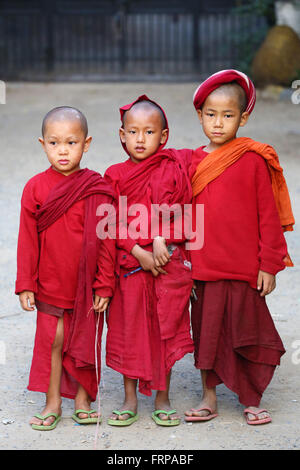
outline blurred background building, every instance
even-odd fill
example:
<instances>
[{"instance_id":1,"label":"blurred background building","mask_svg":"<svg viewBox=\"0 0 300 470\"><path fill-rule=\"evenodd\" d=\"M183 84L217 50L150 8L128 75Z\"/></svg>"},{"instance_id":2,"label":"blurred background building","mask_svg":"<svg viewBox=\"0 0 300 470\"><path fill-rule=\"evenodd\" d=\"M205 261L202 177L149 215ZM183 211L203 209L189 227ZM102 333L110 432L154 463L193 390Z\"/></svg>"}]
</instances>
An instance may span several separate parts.
<instances>
[{"instance_id":1,"label":"blurred background building","mask_svg":"<svg viewBox=\"0 0 300 470\"><path fill-rule=\"evenodd\" d=\"M245 66L245 51L249 56L255 50L268 23L268 18L255 8L250 11L240 9L244 2L233 0L211 0L207 1L195 0L58 0L1 0L0 5L0 67L2 79L25 80L141 80L145 79L170 80L181 80L194 79L223 68Z\"/></svg>"},{"instance_id":2,"label":"blurred background building","mask_svg":"<svg viewBox=\"0 0 300 470\"><path fill-rule=\"evenodd\" d=\"M251 64L254 56L269 30L276 22L275 14L276 4L292 3L267 0L73 0L0 0L0 79L5 80L55 81L143 80L177 81L198 80L218 70L226 68L237 68L251 74ZM281 7L281 18L287 15ZM290 16L296 21L293 12Z\"/></svg>"}]
</instances>

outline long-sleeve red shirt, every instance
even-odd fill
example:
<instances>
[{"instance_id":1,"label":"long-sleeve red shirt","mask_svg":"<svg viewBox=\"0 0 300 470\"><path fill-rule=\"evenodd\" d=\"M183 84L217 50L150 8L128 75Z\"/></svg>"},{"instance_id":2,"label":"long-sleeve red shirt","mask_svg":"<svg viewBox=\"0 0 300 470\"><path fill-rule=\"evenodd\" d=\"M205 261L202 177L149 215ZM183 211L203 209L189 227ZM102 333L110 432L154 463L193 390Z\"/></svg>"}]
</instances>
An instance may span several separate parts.
<instances>
[{"instance_id":1,"label":"long-sleeve red shirt","mask_svg":"<svg viewBox=\"0 0 300 470\"><path fill-rule=\"evenodd\" d=\"M55 222L39 234L37 230L36 210L43 204L52 188L66 176L50 168L45 171L36 175L28 181L24 188L21 203L20 226L19 232L17 262L17 277L15 289L16 294L26 290L34 292L37 299L51 305L63 308L73 308L76 295L79 263L83 239L85 204L84 200L77 201ZM97 264L97 274L93 287L98 295L104 297L111 297L113 293L114 281L114 255L111 251L111 246L107 247L105 243L101 242L99 256Z\"/></svg>"},{"instance_id":2,"label":"long-sleeve red shirt","mask_svg":"<svg viewBox=\"0 0 300 470\"><path fill-rule=\"evenodd\" d=\"M270 175L266 163L262 157L253 152L246 152L240 159L229 167L218 177L207 185L204 189L195 199L193 204L204 204L204 244L201 250L191 250L192 271L194 279L211 281L223 279L232 279L248 281L252 287L256 288L258 271L261 270L275 275L285 267L283 260L287 253L287 246L280 223L271 185ZM195 171L193 160L190 169L190 178ZM194 210L193 211L193 227L196 223ZM203 150L203 159L208 154Z\"/></svg>"}]
</instances>

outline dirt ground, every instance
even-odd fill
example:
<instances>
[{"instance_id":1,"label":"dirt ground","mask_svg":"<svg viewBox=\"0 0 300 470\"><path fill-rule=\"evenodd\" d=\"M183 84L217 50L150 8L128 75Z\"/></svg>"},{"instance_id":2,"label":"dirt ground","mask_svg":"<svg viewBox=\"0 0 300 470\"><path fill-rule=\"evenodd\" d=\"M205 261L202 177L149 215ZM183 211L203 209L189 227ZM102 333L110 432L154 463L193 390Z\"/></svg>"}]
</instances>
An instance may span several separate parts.
<instances>
[{"instance_id":1,"label":"dirt ground","mask_svg":"<svg viewBox=\"0 0 300 470\"><path fill-rule=\"evenodd\" d=\"M103 173L108 166L125 158L118 139L119 116L118 108L143 93L160 102L167 112L171 130L169 146L194 148L205 142L192 105L192 97L196 84L105 84L52 84L12 83L7 85L6 105L0 105L0 140L2 147L0 163L0 197L1 217L0 260L1 266L0 281L0 449L75 449L90 450L94 448L110 450L141 449L157 450L248 449L300 449L299 421L300 417L300 338L299 293L300 240L298 223L294 232L286 234L290 253L295 265L278 275L277 288L267 300L278 330L286 347L286 353L260 404L271 412L273 421L269 426L249 427L243 417L243 408L238 402L236 396L222 385L218 387L219 417L211 422L188 424L183 421L181 425L170 429L158 427L151 419L154 398L139 396L139 421L127 428L113 428L105 423L111 410L122 403L122 380L119 375L105 366L103 357L103 372L101 386L101 408L104 419L95 440L95 426L78 426L71 420L72 400L63 399L63 418L54 432L32 431L28 423L31 416L43 408L44 395L26 390L34 337L36 314L22 311L14 294L14 285L16 270L16 249L21 192L26 181L32 176L48 167L48 163L38 141L42 118L50 108L63 104L76 106L86 114L93 143L83 162L87 166ZM293 104L287 95L285 99L265 98L261 96L248 124L240 134L270 143L277 149L290 190L296 221L300 221L300 134L299 117L300 105ZM174 367L171 394L172 403L182 415L185 409L198 404L201 394L200 375L194 368L192 355L188 355ZM103 340L103 352L105 348L105 334Z\"/></svg>"}]
</instances>

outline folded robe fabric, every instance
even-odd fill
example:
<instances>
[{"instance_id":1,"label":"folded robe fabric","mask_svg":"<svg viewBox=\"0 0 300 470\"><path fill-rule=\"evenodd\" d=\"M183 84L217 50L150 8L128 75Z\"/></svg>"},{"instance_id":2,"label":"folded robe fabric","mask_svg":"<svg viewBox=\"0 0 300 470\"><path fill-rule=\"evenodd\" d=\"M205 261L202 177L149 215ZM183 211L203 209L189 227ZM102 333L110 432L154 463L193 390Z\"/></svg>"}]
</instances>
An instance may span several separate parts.
<instances>
[{"instance_id":1,"label":"folded robe fabric","mask_svg":"<svg viewBox=\"0 0 300 470\"><path fill-rule=\"evenodd\" d=\"M129 271L120 267L115 293L109 308L108 321L108 330L106 344L106 362L109 367L130 378L139 380L139 392L151 397L151 390L166 390L166 378L175 363L188 353L192 353L194 349L190 331L189 298L192 285L191 270L181 261L182 248L179 244L170 261L164 268L168 274L162 274L155 278L152 273L142 270L126 277Z\"/></svg>"},{"instance_id":2,"label":"folded robe fabric","mask_svg":"<svg viewBox=\"0 0 300 470\"><path fill-rule=\"evenodd\" d=\"M207 369L206 384L210 389L223 382L228 388L237 394L241 403L246 406L258 406L264 391L272 378L276 367L280 364L281 356L285 353L285 349L266 304L265 298L260 296L259 292L251 287L247 282L235 280L221 280L209 282L197 281L196 293L197 300L193 301L191 316L195 349L195 368Z\"/></svg>"},{"instance_id":3,"label":"folded robe fabric","mask_svg":"<svg viewBox=\"0 0 300 470\"><path fill-rule=\"evenodd\" d=\"M64 349L64 364L73 364L75 368L94 369L96 364L95 349L96 317L91 309L93 304L93 296L92 285L96 271L98 238L96 232L96 210L99 204L105 202L113 202L115 195L109 184L97 173L88 169L84 169L75 172L54 187L50 192L46 201L36 213L38 232L43 231L58 219L72 204L80 199L85 199L85 219L82 252L80 259L78 279L78 287L67 342ZM90 391L91 398L95 398L94 391Z\"/></svg>"},{"instance_id":4,"label":"folded robe fabric","mask_svg":"<svg viewBox=\"0 0 300 470\"><path fill-rule=\"evenodd\" d=\"M162 214L166 210L170 215L171 221L174 215L169 212L169 207L174 206L178 203L179 217L182 217L184 204L191 203L192 195L191 187L187 172L180 161L179 155L182 155L182 150L179 152L174 149L162 150L138 164L119 182L120 194L126 194L128 207L146 195L148 196L146 200L148 214L151 214L151 205L156 204L162 206ZM162 338L173 336L176 329L174 325L179 322L184 308L188 298L191 287L191 275L183 272L182 287L180 283L178 277L180 270L177 272L171 270L168 276L158 276L155 280L156 291L160 293L158 307ZM173 301L171 300L181 289L184 302L182 306L180 301L176 309ZM171 304L174 307L172 316L169 320L166 318L166 312L170 311ZM162 292L168 293L165 297ZM166 307L169 301L169 309Z\"/></svg>"},{"instance_id":5,"label":"folded robe fabric","mask_svg":"<svg viewBox=\"0 0 300 470\"><path fill-rule=\"evenodd\" d=\"M138 197L148 193L151 187L151 202L154 204L166 204L171 205L178 201L182 204L190 202L192 197L191 187L188 175L181 162L182 154L184 150L178 151L174 149L166 149L158 152L154 155L141 162L124 178L120 180L119 185L121 194L126 194L128 205L137 201ZM190 153L190 149L185 151Z\"/></svg>"},{"instance_id":6,"label":"folded robe fabric","mask_svg":"<svg viewBox=\"0 0 300 470\"><path fill-rule=\"evenodd\" d=\"M237 70L231 69L220 71L212 75L202 83L199 86L196 90L193 97L193 103L196 109L197 110L201 108L209 94L213 92L214 90L227 83L235 82L239 84L244 90L246 95L247 103L247 108L244 110L250 114L253 110L256 100L256 93L255 88L253 83L249 77L243 73Z\"/></svg>"}]
</instances>

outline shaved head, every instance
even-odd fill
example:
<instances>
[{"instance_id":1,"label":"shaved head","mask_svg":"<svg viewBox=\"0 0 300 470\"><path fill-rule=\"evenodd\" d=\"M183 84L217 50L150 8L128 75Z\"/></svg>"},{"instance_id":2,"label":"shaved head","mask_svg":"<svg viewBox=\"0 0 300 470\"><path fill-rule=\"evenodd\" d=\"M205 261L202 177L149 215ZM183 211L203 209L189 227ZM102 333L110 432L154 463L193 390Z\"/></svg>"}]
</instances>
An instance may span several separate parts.
<instances>
[{"instance_id":1,"label":"shaved head","mask_svg":"<svg viewBox=\"0 0 300 470\"><path fill-rule=\"evenodd\" d=\"M245 111L247 107L247 99L246 94L243 88L236 82L231 82L224 84L219 87L213 91L210 95L223 94L224 96L224 94L230 97L236 97L241 113L245 112Z\"/></svg>"},{"instance_id":2,"label":"shaved head","mask_svg":"<svg viewBox=\"0 0 300 470\"><path fill-rule=\"evenodd\" d=\"M161 122L162 128L162 129L166 129L167 126L165 117L160 107L156 105L156 104L146 100L144 100L136 103L128 110L124 113L122 121L122 127L124 128L126 121L126 114L130 112L131 113L135 111L136 110L141 110L145 112L155 111L159 114Z\"/></svg>"},{"instance_id":3,"label":"shaved head","mask_svg":"<svg viewBox=\"0 0 300 470\"><path fill-rule=\"evenodd\" d=\"M88 133L88 127L86 118L82 112L77 109L73 107L64 106L54 108L48 112L45 116L43 120L42 127L42 136L44 137L48 123L52 122L63 121L78 121L82 129L84 136L86 137Z\"/></svg>"}]
</instances>

